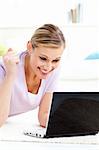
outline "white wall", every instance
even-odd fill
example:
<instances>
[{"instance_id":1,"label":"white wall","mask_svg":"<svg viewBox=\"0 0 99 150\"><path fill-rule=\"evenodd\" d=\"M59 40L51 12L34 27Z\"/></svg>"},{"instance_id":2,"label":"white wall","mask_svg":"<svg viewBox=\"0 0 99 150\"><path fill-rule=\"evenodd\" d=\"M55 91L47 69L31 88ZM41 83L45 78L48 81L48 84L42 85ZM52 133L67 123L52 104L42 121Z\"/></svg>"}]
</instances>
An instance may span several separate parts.
<instances>
[{"instance_id":1,"label":"white wall","mask_svg":"<svg viewBox=\"0 0 99 150\"><path fill-rule=\"evenodd\" d=\"M76 90L84 91L82 90L95 91L93 90L98 91L99 87L99 72L97 68L98 68L99 62L94 63L94 61L90 63L85 62L81 62L86 56L92 52L94 52L99 51L99 41L98 43L99 35L99 8L98 10L99 5L99 1L97 0L0 0L0 44L3 44L16 50L22 50L20 51L26 50L26 43L31 37L35 29L41 25L45 23L52 23L56 24L60 27L64 34L66 38L66 48L64 52L63 59L63 66L61 74L62 74L61 79L61 83L62 89L67 91L72 90L72 91ZM69 19L68 12L69 12L71 8L75 8L76 7L78 3L80 3L82 8L81 9L81 17L80 22L76 23L73 24ZM66 65L67 62L67 67Z\"/></svg>"},{"instance_id":2,"label":"white wall","mask_svg":"<svg viewBox=\"0 0 99 150\"><path fill-rule=\"evenodd\" d=\"M81 5L82 22L80 23L87 25L96 25L98 21L99 16L98 15L99 11L98 8L99 4L98 0L24 0L0 0L0 27L6 27L10 26L11 27L16 27L20 26L25 27L30 27L47 22L52 22L62 26L66 26L68 23L68 11L72 8L76 7L79 2Z\"/></svg>"},{"instance_id":3,"label":"white wall","mask_svg":"<svg viewBox=\"0 0 99 150\"><path fill-rule=\"evenodd\" d=\"M64 54L64 57L68 56L68 59L82 59L86 57L89 53L97 51L99 48L99 44L98 40L99 34L98 19L99 18L98 11L99 13L98 6L98 0L0 0L0 42L6 44L11 47L11 46L15 48L16 49L24 49L26 44L25 43L32 35L34 29L45 23L54 23L58 25L63 31L64 34L66 38L67 45L66 50ZM80 21L82 22L76 24L72 24L68 19L68 12L69 12L71 8L75 8L76 7L79 2L82 6L81 11L82 17Z\"/></svg>"},{"instance_id":4,"label":"white wall","mask_svg":"<svg viewBox=\"0 0 99 150\"><path fill-rule=\"evenodd\" d=\"M39 24L48 23L50 22L63 25L64 24L65 26L65 10L66 0L24 0L3 0L3 1L1 0L0 5L0 15L1 21L0 26L3 27L9 27L7 26L16 27L31 27L35 26Z\"/></svg>"}]
</instances>

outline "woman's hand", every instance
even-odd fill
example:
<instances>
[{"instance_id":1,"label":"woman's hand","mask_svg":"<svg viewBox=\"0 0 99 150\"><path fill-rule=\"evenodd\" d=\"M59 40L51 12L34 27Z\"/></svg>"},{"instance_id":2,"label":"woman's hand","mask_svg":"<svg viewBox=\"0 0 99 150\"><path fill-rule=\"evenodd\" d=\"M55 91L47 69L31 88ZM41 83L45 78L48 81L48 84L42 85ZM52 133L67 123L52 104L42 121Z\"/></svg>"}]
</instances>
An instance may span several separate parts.
<instances>
[{"instance_id":1,"label":"woman's hand","mask_svg":"<svg viewBox=\"0 0 99 150\"><path fill-rule=\"evenodd\" d=\"M13 49L9 48L7 52L3 57L4 64L6 68L5 67L6 71L6 75L10 76L15 77L17 73L17 65L19 62L19 58L16 53Z\"/></svg>"},{"instance_id":2,"label":"woman's hand","mask_svg":"<svg viewBox=\"0 0 99 150\"><path fill-rule=\"evenodd\" d=\"M45 95L43 97L39 106L38 117L38 121L39 119L40 126L45 127L46 127L48 119L50 107L51 107L51 103L53 95L53 93L47 92L49 93L45 93Z\"/></svg>"}]
</instances>

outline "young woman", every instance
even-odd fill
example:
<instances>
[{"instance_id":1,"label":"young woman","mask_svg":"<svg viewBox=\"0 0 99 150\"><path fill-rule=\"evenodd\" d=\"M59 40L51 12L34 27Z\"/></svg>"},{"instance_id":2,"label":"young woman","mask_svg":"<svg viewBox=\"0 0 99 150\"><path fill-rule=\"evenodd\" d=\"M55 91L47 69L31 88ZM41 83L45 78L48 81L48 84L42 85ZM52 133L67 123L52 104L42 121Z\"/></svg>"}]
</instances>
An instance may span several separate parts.
<instances>
[{"instance_id":1,"label":"young woman","mask_svg":"<svg viewBox=\"0 0 99 150\"><path fill-rule=\"evenodd\" d=\"M65 40L62 32L57 26L50 24L45 24L36 30L33 35L30 41L28 41L27 46L27 50L18 55L10 48L7 52L3 58L3 63L0 64L0 126L2 126L5 122L8 117L8 116L15 115L31 110L39 106L38 117L41 126L45 127L46 125L48 111L49 107L52 97L53 92L56 90L57 84L56 85L57 78L59 71L59 65L62 54L65 47Z\"/></svg>"}]
</instances>

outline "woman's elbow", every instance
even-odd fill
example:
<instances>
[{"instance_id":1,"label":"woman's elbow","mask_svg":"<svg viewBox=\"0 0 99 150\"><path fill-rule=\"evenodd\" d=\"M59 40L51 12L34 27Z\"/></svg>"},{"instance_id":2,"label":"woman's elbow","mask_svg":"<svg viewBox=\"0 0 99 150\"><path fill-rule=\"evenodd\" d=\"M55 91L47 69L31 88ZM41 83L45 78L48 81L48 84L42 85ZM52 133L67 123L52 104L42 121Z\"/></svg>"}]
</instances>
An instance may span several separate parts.
<instances>
[{"instance_id":1,"label":"woman's elbow","mask_svg":"<svg viewBox=\"0 0 99 150\"><path fill-rule=\"evenodd\" d=\"M4 121L0 121L0 129L4 124L5 122Z\"/></svg>"},{"instance_id":2,"label":"woman's elbow","mask_svg":"<svg viewBox=\"0 0 99 150\"><path fill-rule=\"evenodd\" d=\"M0 118L0 128L4 125L8 117L2 118L1 116Z\"/></svg>"}]
</instances>

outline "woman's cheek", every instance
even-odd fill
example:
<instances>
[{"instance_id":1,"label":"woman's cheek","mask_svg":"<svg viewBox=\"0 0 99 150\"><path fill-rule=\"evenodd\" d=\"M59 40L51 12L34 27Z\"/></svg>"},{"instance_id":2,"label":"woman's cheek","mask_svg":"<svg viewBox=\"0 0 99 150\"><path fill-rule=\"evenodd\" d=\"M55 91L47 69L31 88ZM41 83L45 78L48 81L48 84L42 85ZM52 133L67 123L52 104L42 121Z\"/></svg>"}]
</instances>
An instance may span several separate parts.
<instances>
[{"instance_id":1,"label":"woman's cheek","mask_svg":"<svg viewBox=\"0 0 99 150\"><path fill-rule=\"evenodd\" d=\"M42 66L44 66L46 63L42 61L39 61L39 65Z\"/></svg>"}]
</instances>

